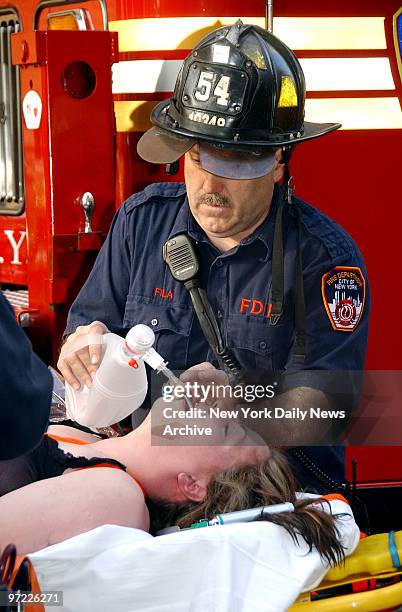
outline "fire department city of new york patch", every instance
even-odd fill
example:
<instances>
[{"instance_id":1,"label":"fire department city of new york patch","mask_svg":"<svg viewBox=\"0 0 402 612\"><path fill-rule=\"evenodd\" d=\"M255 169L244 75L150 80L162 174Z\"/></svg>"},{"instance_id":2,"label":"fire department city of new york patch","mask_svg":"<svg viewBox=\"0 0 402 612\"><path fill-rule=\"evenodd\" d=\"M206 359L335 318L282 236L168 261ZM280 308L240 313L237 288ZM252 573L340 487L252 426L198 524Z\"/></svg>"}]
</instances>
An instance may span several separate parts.
<instances>
[{"instance_id":1,"label":"fire department city of new york patch","mask_svg":"<svg viewBox=\"0 0 402 612\"><path fill-rule=\"evenodd\" d=\"M337 266L322 276L322 295L325 308L333 329L337 331L351 332L355 329L359 322L363 312L365 300L365 280L359 267Z\"/></svg>"}]
</instances>

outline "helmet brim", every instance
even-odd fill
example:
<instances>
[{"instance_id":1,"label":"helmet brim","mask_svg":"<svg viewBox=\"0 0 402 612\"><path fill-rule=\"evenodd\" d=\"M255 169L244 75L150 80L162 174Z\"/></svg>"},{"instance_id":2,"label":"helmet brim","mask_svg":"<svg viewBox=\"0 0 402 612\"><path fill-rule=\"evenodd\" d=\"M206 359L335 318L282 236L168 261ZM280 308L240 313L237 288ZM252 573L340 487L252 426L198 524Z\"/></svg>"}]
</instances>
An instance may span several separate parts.
<instances>
[{"instance_id":1,"label":"helmet brim","mask_svg":"<svg viewBox=\"0 0 402 612\"><path fill-rule=\"evenodd\" d=\"M275 164L275 148L265 149L265 151L258 154L250 151L232 150L218 148L203 141L199 141L199 161L202 168L208 172L221 177L231 179L254 179L262 177L271 172Z\"/></svg>"},{"instance_id":2,"label":"helmet brim","mask_svg":"<svg viewBox=\"0 0 402 612\"><path fill-rule=\"evenodd\" d=\"M251 132L246 129L243 134L241 129L232 130L241 136L235 140L217 136L215 132L208 134L200 130L196 131L196 125L193 131L179 125L174 127L166 123L166 116L170 102L170 98L159 103L151 113L151 120L155 127L149 129L141 138L137 146L137 151L142 158L153 163L171 163L176 161L198 141L203 141L235 150L244 148L259 151L268 147L277 147L305 142L322 136L340 128L341 123L326 123L304 122L302 131L292 134L271 134L267 136L261 129L261 134L255 139L256 129Z\"/></svg>"},{"instance_id":3,"label":"helmet brim","mask_svg":"<svg viewBox=\"0 0 402 612\"><path fill-rule=\"evenodd\" d=\"M321 123L307 122L305 121L303 125L303 131L299 137L295 137L292 139L287 139L287 142L283 144L303 142L317 138L334 131L342 127L341 123Z\"/></svg>"},{"instance_id":4,"label":"helmet brim","mask_svg":"<svg viewBox=\"0 0 402 612\"><path fill-rule=\"evenodd\" d=\"M146 161L158 164L166 164L175 162L183 155L192 148L197 141L196 139L174 134L158 127L153 127L146 131L142 136L138 142L137 147L138 154Z\"/></svg>"},{"instance_id":5,"label":"helmet brim","mask_svg":"<svg viewBox=\"0 0 402 612\"><path fill-rule=\"evenodd\" d=\"M209 135L201 132L191 131L182 126L172 127L166 124L165 118L171 100L167 99L159 103L154 109L151 115L151 120L155 125L142 135L137 145L137 153L146 161L158 164L166 164L175 162L183 155L190 150L197 141L202 141L212 144L218 143L222 146L233 150L250 148L259 151L263 149L288 145L293 145L311 140L322 136L340 128L342 124L336 123L324 123L304 122L302 131L295 134L279 134L271 135L267 138L263 138L264 134L261 134L261 139L249 138L246 131L237 141L220 138L216 139L213 134Z\"/></svg>"},{"instance_id":6,"label":"helmet brim","mask_svg":"<svg viewBox=\"0 0 402 612\"><path fill-rule=\"evenodd\" d=\"M221 177L233 179L254 179L265 175L272 170L275 160L275 148L271 148L264 153L254 154L250 151L239 150L235 158L224 154L228 149L218 149L204 141L200 139L200 164L204 170ZM190 150L198 141L193 138L179 137L158 127L152 127L140 139L137 145L137 152L144 160L152 163L163 164L173 163Z\"/></svg>"}]
</instances>

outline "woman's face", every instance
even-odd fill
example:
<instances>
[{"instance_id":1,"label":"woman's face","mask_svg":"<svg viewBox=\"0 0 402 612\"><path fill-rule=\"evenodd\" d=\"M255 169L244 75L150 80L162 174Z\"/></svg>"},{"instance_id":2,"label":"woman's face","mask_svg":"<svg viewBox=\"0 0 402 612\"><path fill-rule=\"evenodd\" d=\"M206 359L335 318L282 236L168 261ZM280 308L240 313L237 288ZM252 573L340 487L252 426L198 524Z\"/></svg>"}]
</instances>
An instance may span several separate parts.
<instances>
[{"instance_id":1,"label":"woman's face","mask_svg":"<svg viewBox=\"0 0 402 612\"><path fill-rule=\"evenodd\" d=\"M177 479L178 485L179 501L189 501L202 502L207 494L208 485L216 474L230 469L260 464L267 460L270 453L269 449L259 436L240 423L232 419L225 421L220 418L218 423L210 423L215 433L211 438L211 443L206 443L204 439L200 445L183 446L175 448L178 473Z\"/></svg>"},{"instance_id":2,"label":"woman's face","mask_svg":"<svg viewBox=\"0 0 402 612\"><path fill-rule=\"evenodd\" d=\"M192 367L181 375L181 384L169 390L169 397L164 390L164 395L155 402L147 419L151 435L151 445L161 447L158 453L158 462L162 461L166 472L177 475L181 497L173 501L184 501L189 498L199 502L206 493L206 488L213 475L232 468L262 463L269 457L269 450L262 438L236 418L236 405L228 392L228 381L225 373L216 369L210 364L205 363ZM187 402L174 391L180 389L186 392ZM186 486L194 485L192 490L197 492L191 497L191 491Z\"/></svg>"},{"instance_id":3,"label":"woman's face","mask_svg":"<svg viewBox=\"0 0 402 612\"><path fill-rule=\"evenodd\" d=\"M208 425L212 431L212 435L200 437L192 443L188 441L186 445L180 445L180 452L185 462L191 465L193 469L211 476L218 472L245 465L254 465L265 461L269 455L269 449L260 436L239 422L234 419L223 419L210 419Z\"/></svg>"},{"instance_id":4,"label":"woman's face","mask_svg":"<svg viewBox=\"0 0 402 612\"><path fill-rule=\"evenodd\" d=\"M178 475L182 475L180 490L182 494L171 501L184 501L189 498L199 502L205 497L207 484L215 474L232 468L263 463L269 456L270 452L268 447L260 436L233 418L228 419L211 417L205 418L189 418L185 416L181 418L164 417L165 402L159 400L153 405L151 419L151 444L164 447L162 452L164 466ZM197 488L195 495L191 497L191 491L187 492L186 485L198 483L201 488ZM185 407L181 405L181 410L185 412ZM188 480L183 475L190 475Z\"/></svg>"}]
</instances>

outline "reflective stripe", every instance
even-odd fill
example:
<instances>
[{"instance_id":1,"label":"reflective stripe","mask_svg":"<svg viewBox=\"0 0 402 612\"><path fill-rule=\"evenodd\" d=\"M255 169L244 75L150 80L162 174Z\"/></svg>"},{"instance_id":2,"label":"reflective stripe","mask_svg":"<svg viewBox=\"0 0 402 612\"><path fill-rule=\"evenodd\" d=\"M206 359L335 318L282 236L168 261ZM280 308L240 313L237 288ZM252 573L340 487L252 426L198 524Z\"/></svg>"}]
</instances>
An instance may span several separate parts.
<instances>
[{"instance_id":1,"label":"reflective stripe","mask_svg":"<svg viewBox=\"0 0 402 612\"><path fill-rule=\"evenodd\" d=\"M173 91L176 78L182 64L182 60L135 60L133 61L125 61L114 64L112 68L113 80L112 91L114 94L125 93L139 93L160 91L167 92Z\"/></svg>"},{"instance_id":2,"label":"reflective stripe","mask_svg":"<svg viewBox=\"0 0 402 612\"><path fill-rule=\"evenodd\" d=\"M383 91L395 89L389 59L385 57L365 57L361 58L304 58L300 60L306 79L307 91L334 91L334 97L326 99L307 99L306 104L306 120L318 122L340 121L343 129L389 129L402 127L402 115L398 99L393 97L383 98L336 98L336 91ZM279 18L274 19L274 32L293 49L385 49L384 17L318 18ZM233 22L238 17L199 17L201 18L143 19L111 22L110 29L119 32L120 51L139 51L173 49L191 49L208 31ZM136 60L121 62L113 66L113 94L136 94L172 91L181 65L181 60ZM130 101L115 101L115 108L118 131L144 131L150 127L149 114L156 102ZM244 18L245 22L252 22L264 26L263 18Z\"/></svg>"},{"instance_id":3,"label":"reflective stripe","mask_svg":"<svg viewBox=\"0 0 402 612\"><path fill-rule=\"evenodd\" d=\"M384 17L336 17L324 18L320 17L298 18L278 17L274 18L274 33L286 43L290 48L307 50L322 49L386 49L384 26ZM109 30L119 32L119 52L181 49L191 49L210 31L222 26L234 23L239 17L196 17L141 19L133 19L109 22ZM253 23L265 28L265 19L261 17L241 17L245 23Z\"/></svg>"},{"instance_id":4,"label":"reflective stripe","mask_svg":"<svg viewBox=\"0 0 402 612\"><path fill-rule=\"evenodd\" d=\"M306 17L302 18L274 18L274 33L292 49L296 50L301 49L305 50L326 49L386 49L386 43L384 25L385 17L332 17L328 18L314 17Z\"/></svg>"},{"instance_id":5,"label":"reflective stripe","mask_svg":"<svg viewBox=\"0 0 402 612\"><path fill-rule=\"evenodd\" d=\"M346 130L353 129L393 129L402 128L402 114L398 98L391 97L387 98L342 98L320 99L306 99L306 121L323 122L338 122L342 124L342 129Z\"/></svg>"},{"instance_id":6,"label":"reflective stripe","mask_svg":"<svg viewBox=\"0 0 402 612\"><path fill-rule=\"evenodd\" d=\"M384 57L374 57L372 58L308 58L300 59L301 66L305 75L307 91L332 91L391 90L395 88L389 59Z\"/></svg>"},{"instance_id":7,"label":"reflective stripe","mask_svg":"<svg viewBox=\"0 0 402 612\"><path fill-rule=\"evenodd\" d=\"M388 58L379 57L375 58L307 58L299 60L305 75L307 91L337 91L360 90L391 90L395 87ZM132 60L130 61L123 61L113 65L113 94L123 93L168 92L173 91L176 78L182 64L182 60Z\"/></svg>"},{"instance_id":8,"label":"reflective stripe","mask_svg":"<svg viewBox=\"0 0 402 612\"><path fill-rule=\"evenodd\" d=\"M401 570L402 569L402 565L399 556L398 552L398 548L395 539L395 532L391 530L388 534L388 536L389 550L392 562L393 567L399 570Z\"/></svg>"},{"instance_id":9,"label":"reflective stripe","mask_svg":"<svg viewBox=\"0 0 402 612\"><path fill-rule=\"evenodd\" d=\"M361 129L393 129L402 128L402 114L398 98L392 97L388 98L344 98L306 99L306 121L321 122L341 122L342 130ZM117 101L114 105L118 132L136 131L141 132L152 126L149 120L150 112L158 102L140 101Z\"/></svg>"},{"instance_id":10,"label":"reflective stripe","mask_svg":"<svg viewBox=\"0 0 402 612\"><path fill-rule=\"evenodd\" d=\"M117 132L128 132L132 131L139 132L143 132L151 127L150 114L157 102L141 101L115 101L114 106Z\"/></svg>"}]
</instances>

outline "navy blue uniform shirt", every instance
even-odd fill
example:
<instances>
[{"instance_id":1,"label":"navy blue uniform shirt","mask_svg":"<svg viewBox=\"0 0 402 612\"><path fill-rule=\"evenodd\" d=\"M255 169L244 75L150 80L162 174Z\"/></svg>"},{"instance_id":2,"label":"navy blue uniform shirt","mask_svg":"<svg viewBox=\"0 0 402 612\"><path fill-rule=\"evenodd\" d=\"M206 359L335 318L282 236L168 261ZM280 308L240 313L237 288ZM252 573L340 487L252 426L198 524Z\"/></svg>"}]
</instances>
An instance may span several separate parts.
<instances>
[{"instance_id":1,"label":"navy blue uniform shirt","mask_svg":"<svg viewBox=\"0 0 402 612\"><path fill-rule=\"evenodd\" d=\"M39 441L46 428L49 416L52 390L52 377L46 366L35 354L25 333L16 323L14 313L10 305L0 291L0 345L1 357L0 380L0 460L11 459L32 449Z\"/></svg>"},{"instance_id":2,"label":"navy blue uniform shirt","mask_svg":"<svg viewBox=\"0 0 402 612\"><path fill-rule=\"evenodd\" d=\"M339 225L315 208L295 198L302 215L302 240L301 244L306 311L306 359L303 365L293 365L291 350L294 338L294 306L296 279L296 230L295 213L291 206L285 206L284 214L285 310L277 326L269 325L272 282L271 265L275 215L280 191L276 188L270 213L262 224L236 247L225 253L219 252L211 243L190 212L184 184L162 183L148 186L145 190L132 196L120 207L90 275L71 308L65 334L71 333L78 327L100 319L112 332L121 333L139 322L149 325L156 334L156 349L169 363L171 369L184 369L202 361L216 362L195 315L189 294L182 284L174 280L162 257L162 248L166 240L186 231L196 242L202 269L202 282L217 318L224 341L245 370L363 370L368 330L369 298L365 266L360 253L352 239ZM332 475L343 476L335 468Z\"/></svg>"}]
</instances>

